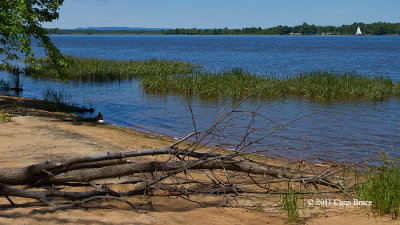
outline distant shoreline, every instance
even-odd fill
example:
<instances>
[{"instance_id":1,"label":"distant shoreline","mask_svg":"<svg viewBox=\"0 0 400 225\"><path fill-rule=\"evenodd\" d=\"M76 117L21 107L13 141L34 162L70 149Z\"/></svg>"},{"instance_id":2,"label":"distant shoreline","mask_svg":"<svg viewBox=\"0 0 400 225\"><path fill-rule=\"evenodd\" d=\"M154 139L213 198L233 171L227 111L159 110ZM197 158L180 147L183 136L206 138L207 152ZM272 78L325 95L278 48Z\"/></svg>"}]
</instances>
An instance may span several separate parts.
<instances>
[{"instance_id":1,"label":"distant shoreline","mask_svg":"<svg viewBox=\"0 0 400 225\"><path fill-rule=\"evenodd\" d=\"M141 34L146 35L221 35L355 35L357 30L360 29L363 35L400 35L400 23L395 23L379 22L367 24L359 22L348 25L334 26L322 26L304 23L296 26L283 26L281 25L269 28L253 27L247 27L239 29L231 29L227 27L223 28L213 28L209 29L195 28L140 28L118 27L94 27L69 29L50 28L46 30L51 34L98 34L121 35L137 35Z\"/></svg>"},{"instance_id":2,"label":"distant shoreline","mask_svg":"<svg viewBox=\"0 0 400 225\"><path fill-rule=\"evenodd\" d=\"M291 35L285 34L287 35L271 34L218 34L214 35L210 34L200 34L196 35L184 34L139 34L131 33L133 34L127 33L128 34L104 33L97 33L93 34L89 33L80 33L62 34L58 34L50 33L50 35L59 35L59 36L63 35L72 36L77 35L98 36L112 35L113 36L136 36L134 35L141 36L355 36L357 35L335 34L328 35L324 34L316 34L311 35L309 34L295 35ZM364 36L400 36L400 34L386 34L384 35L361 35Z\"/></svg>"}]
</instances>

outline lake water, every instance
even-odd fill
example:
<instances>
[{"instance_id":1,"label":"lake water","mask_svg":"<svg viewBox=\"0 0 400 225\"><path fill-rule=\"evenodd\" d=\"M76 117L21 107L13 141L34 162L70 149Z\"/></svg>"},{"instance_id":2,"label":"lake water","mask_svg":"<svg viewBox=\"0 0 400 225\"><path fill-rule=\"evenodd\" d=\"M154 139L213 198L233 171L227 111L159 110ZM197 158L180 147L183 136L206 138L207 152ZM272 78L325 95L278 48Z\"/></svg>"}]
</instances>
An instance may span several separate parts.
<instances>
[{"instance_id":1,"label":"lake water","mask_svg":"<svg viewBox=\"0 0 400 225\"><path fill-rule=\"evenodd\" d=\"M388 76L396 81L400 81L400 36L365 36L361 37L345 36L155 36L94 36L89 35L77 36L52 36L54 42L64 54L85 57L95 57L107 59L147 59L151 58L181 60L200 65L202 69L217 71L237 67L259 74L271 73L283 76L305 71L318 70L355 71L369 76L381 75ZM302 99L284 99L245 102L240 111L257 110L264 118L256 118L254 125L259 129L254 134L253 140L301 116L313 114L289 124L252 147L258 151L296 159L306 157L318 160L331 160L353 162L376 156L380 151L398 158L400 150L400 99L394 98L382 102L360 101L334 102L320 103ZM95 109L102 112L107 122L143 131L176 137L182 137L194 130L189 107L189 99L179 95L158 95L147 93L135 81L104 84L90 84L64 83L56 81L39 81L24 77L23 81L24 89L23 96L41 98L44 89L50 87L56 90L64 90L71 95L75 103L81 104L85 101L91 101ZM210 102L194 98L190 102L198 129L204 129L217 119L220 112L228 110L235 103L231 101ZM250 121L248 116L234 119L213 144L234 148ZM8 75L2 72L0 78L9 79Z\"/></svg>"}]
</instances>

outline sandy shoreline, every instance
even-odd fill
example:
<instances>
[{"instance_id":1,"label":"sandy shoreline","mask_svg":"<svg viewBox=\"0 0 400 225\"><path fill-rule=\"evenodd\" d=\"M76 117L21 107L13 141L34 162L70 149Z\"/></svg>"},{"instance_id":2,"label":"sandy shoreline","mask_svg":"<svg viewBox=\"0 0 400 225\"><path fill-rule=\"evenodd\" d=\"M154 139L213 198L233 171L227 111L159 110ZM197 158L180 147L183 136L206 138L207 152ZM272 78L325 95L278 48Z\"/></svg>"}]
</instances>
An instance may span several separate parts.
<instances>
[{"instance_id":1,"label":"sandy shoreline","mask_svg":"<svg viewBox=\"0 0 400 225\"><path fill-rule=\"evenodd\" d=\"M218 196L193 195L192 199L210 203L209 205L202 205L179 198L165 196L161 191L156 190L151 200L155 211L143 211L137 215L129 207L122 203L111 201L101 201L87 204L83 207L54 211L50 208L37 201L17 198L13 198L19 207L12 207L5 198L0 197L0 224L286 224L286 216L276 207L279 201L279 197L266 194L259 189L251 189L253 193L244 195L237 199L242 207L236 206L233 202L226 207L215 207L221 204L224 199ZM48 160L72 156L139 149L167 146L174 142L175 140L147 134L121 127L84 122L79 122L78 117L72 114L47 112L30 107L24 107L23 103L13 103L19 100L15 97L0 95L0 113L12 113L11 122L0 123L0 167L22 167ZM312 224L384 224L390 223L397 224L389 217L375 218L369 209L350 206L346 207L336 207L332 206L309 210L299 223ZM75 190L90 189L90 187L63 187L63 190ZM132 184L126 184L113 187L120 190L129 189ZM256 207L254 199L262 201L261 207ZM141 201L140 197L131 197L133 202ZM152 160L152 158L144 156L142 160ZM31 101L28 99L22 98L18 101ZM332 199L338 196L327 196Z\"/></svg>"}]
</instances>

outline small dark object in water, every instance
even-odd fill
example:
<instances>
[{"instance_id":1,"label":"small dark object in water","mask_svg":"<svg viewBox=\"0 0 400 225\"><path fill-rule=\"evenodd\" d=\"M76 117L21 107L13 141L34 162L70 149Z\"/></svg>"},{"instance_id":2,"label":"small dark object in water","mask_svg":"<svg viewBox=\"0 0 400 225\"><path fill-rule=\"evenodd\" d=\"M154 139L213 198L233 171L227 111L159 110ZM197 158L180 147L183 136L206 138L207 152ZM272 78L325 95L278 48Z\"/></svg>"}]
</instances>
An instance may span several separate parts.
<instances>
[{"instance_id":1,"label":"small dark object in water","mask_svg":"<svg viewBox=\"0 0 400 225\"><path fill-rule=\"evenodd\" d=\"M10 88L8 89L16 92L22 92L23 90L23 88Z\"/></svg>"},{"instance_id":2,"label":"small dark object in water","mask_svg":"<svg viewBox=\"0 0 400 225\"><path fill-rule=\"evenodd\" d=\"M96 119L98 123L104 123L103 117L100 111L97 116L94 118Z\"/></svg>"},{"instance_id":3,"label":"small dark object in water","mask_svg":"<svg viewBox=\"0 0 400 225\"><path fill-rule=\"evenodd\" d=\"M78 120L80 121L89 122L93 122L104 123L103 117L101 113L99 111L98 115L92 118L82 118Z\"/></svg>"},{"instance_id":4,"label":"small dark object in water","mask_svg":"<svg viewBox=\"0 0 400 225\"><path fill-rule=\"evenodd\" d=\"M93 117L97 120L103 120L103 116L102 115L100 111L96 117Z\"/></svg>"}]
</instances>

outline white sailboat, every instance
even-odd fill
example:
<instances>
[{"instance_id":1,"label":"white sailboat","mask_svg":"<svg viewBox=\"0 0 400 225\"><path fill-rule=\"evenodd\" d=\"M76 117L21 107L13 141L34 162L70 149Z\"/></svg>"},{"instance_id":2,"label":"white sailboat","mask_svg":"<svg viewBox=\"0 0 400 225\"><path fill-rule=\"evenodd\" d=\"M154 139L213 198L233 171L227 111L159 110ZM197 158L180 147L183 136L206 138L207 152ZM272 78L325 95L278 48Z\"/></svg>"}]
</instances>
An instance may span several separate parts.
<instances>
[{"instance_id":1,"label":"white sailboat","mask_svg":"<svg viewBox=\"0 0 400 225\"><path fill-rule=\"evenodd\" d=\"M357 30L355 35L358 36L362 36L362 33L360 27L358 26Z\"/></svg>"}]
</instances>

